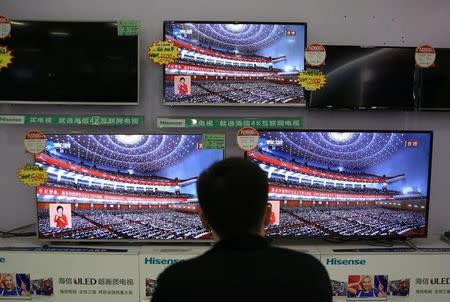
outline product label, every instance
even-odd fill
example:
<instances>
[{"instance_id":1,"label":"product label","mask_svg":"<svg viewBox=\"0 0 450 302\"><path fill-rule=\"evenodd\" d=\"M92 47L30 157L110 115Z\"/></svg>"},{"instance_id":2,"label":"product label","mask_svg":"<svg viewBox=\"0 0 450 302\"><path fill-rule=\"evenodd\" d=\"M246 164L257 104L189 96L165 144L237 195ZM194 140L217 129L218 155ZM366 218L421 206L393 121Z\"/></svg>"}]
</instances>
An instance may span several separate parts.
<instances>
[{"instance_id":1,"label":"product label","mask_svg":"<svg viewBox=\"0 0 450 302\"><path fill-rule=\"evenodd\" d=\"M48 179L48 173L43 168L33 164L28 164L18 170L18 180L23 184L29 186L40 186L46 183Z\"/></svg>"},{"instance_id":2,"label":"product label","mask_svg":"<svg viewBox=\"0 0 450 302\"><path fill-rule=\"evenodd\" d=\"M139 21L137 20L119 20L117 23L117 32L118 36L137 36L139 32Z\"/></svg>"},{"instance_id":3,"label":"product label","mask_svg":"<svg viewBox=\"0 0 450 302\"><path fill-rule=\"evenodd\" d=\"M6 69L11 64L14 57L12 56L12 52L5 46L1 46L0 44L0 71L4 68Z\"/></svg>"},{"instance_id":4,"label":"product label","mask_svg":"<svg viewBox=\"0 0 450 302\"><path fill-rule=\"evenodd\" d=\"M313 69L307 69L305 70L299 74L298 78L299 78L298 84L306 90L310 91L314 91L319 89L323 87L326 83L326 78L324 74L319 70Z\"/></svg>"},{"instance_id":5,"label":"product label","mask_svg":"<svg viewBox=\"0 0 450 302\"><path fill-rule=\"evenodd\" d=\"M202 149L225 149L225 135L223 134L203 134L202 141Z\"/></svg>"},{"instance_id":6,"label":"product label","mask_svg":"<svg viewBox=\"0 0 450 302\"><path fill-rule=\"evenodd\" d=\"M319 66L325 64L326 55L326 51L324 46L321 44L317 43L313 43L313 44L308 45L306 49L305 50L305 59L307 64L314 67Z\"/></svg>"},{"instance_id":7,"label":"product label","mask_svg":"<svg viewBox=\"0 0 450 302\"><path fill-rule=\"evenodd\" d=\"M429 68L433 66L436 59L436 52L434 48L432 46L428 45L423 45L421 46L416 48L415 58L416 64L416 65L422 68Z\"/></svg>"},{"instance_id":8,"label":"product label","mask_svg":"<svg viewBox=\"0 0 450 302\"><path fill-rule=\"evenodd\" d=\"M259 134L257 130L255 128L251 127L245 127L240 129L237 133L237 141L239 148L243 150L244 151L250 151L256 148L258 144L259 140Z\"/></svg>"},{"instance_id":9,"label":"product label","mask_svg":"<svg viewBox=\"0 0 450 302\"><path fill-rule=\"evenodd\" d=\"M3 39L9 36L10 36L11 28L11 23L9 19L3 16L0 16L0 39Z\"/></svg>"},{"instance_id":10,"label":"product label","mask_svg":"<svg viewBox=\"0 0 450 302\"><path fill-rule=\"evenodd\" d=\"M45 149L46 140L45 135L41 132L37 130L33 130L26 133L24 140L24 145L27 152L33 154L37 154L42 153Z\"/></svg>"},{"instance_id":11,"label":"product label","mask_svg":"<svg viewBox=\"0 0 450 302\"><path fill-rule=\"evenodd\" d=\"M149 59L156 63L161 65L173 63L178 57L179 53L178 49L172 42L168 41L160 41L154 43L149 47L148 51L148 55Z\"/></svg>"}]
</instances>

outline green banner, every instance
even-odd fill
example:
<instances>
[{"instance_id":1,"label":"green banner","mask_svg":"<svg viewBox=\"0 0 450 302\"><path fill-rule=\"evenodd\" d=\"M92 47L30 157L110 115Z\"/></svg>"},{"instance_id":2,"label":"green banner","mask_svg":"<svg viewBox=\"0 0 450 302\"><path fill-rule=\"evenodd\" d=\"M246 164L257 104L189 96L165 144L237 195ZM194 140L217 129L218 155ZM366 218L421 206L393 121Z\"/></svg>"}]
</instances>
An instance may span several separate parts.
<instances>
[{"instance_id":1,"label":"green banner","mask_svg":"<svg viewBox=\"0 0 450 302\"><path fill-rule=\"evenodd\" d=\"M202 149L225 149L225 134L203 134L202 141Z\"/></svg>"},{"instance_id":2,"label":"green banner","mask_svg":"<svg viewBox=\"0 0 450 302\"><path fill-rule=\"evenodd\" d=\"M299 129L303 128L303 118L157 118L157 128L200 128L223 129L237 129L243 127L253 127L259 129Z\"/></svg>"},{"instance_id":3,"label":"green banner","mask_svg":"<svg viewBox=\"0 0 450 302\"><path fill-rule=\"evenodd\" d=\"M54 125L77 126L133 126L142 125L144 120L144 116L70 116L66 115L62 116L47 115L43 116L27 115L0 115L0 124L8 124L31 125Z\"/></svg>"}]
</instances>

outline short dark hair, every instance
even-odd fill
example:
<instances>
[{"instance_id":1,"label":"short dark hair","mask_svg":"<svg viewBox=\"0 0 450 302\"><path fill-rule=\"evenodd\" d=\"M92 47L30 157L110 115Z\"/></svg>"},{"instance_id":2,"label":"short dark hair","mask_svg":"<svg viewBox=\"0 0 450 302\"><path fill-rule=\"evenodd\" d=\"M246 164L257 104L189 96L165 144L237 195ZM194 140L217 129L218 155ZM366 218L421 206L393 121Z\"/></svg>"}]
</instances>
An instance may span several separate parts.
<instances>
[{"instance_id":1,"label":"short dark hair","mask_svg":"<svg viewBox=\"0 0 450 302\"><path fill-rule=\"evenodd\" d=\"M236 237L256 232L264 217L268 198L268 179L266 173L259 167L255 164L242 158L229 158L215 163L201 174L197 182L197 192L200 206L212 229L222 238Z\"/></svg>"},{"instance_id":2,"label":"short dark hair","mask_svg":"<svg viewBox=\"0 0 450 302\"><path fill-rule=\"evenodd\" d=\"M60 209L64 210L64 208L60 205L56 207L58 208L56 210L58 211Z\"/></svg>"},{"instance_id":3,"label":"short dark hair","mask_svg":"<svg viewBox=\"0 0 450 302\"><path fill-rule=\"evenodd\" d=\"M183 78L182 76L180 79L181 82L181 80L185 80L184 76Z\"/></svg>"}]
</instances>

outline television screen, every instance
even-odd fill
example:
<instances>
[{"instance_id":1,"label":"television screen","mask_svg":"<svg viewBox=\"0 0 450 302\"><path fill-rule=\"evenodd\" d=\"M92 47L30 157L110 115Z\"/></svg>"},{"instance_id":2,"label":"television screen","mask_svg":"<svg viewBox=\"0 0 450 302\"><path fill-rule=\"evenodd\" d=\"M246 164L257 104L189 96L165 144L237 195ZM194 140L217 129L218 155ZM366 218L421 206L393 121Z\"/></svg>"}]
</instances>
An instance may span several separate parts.
<instances>
[{"instance_id":1,"label":"television screen","mask_svg":"<svg viewBox=\"0 0 450 302\"><path fill-rule=\"evenodd\" d=\"M245 153L248 159L258 164L269 175L269 199L272 204L273 218L266 232L269 237L286 237L290 238L307 237L384 238L424 237L427 233L427 215L429 200L429 188L431 161L432 132L357 132L349 131L341 132L309 131L261 131L257 149Z\"/></svg>"},{"instance_id":2,"label":"television screen","mask_svg":"<svg viewBox=\"0 0 450 302\"><path fill-rule=\"evenodd\" d=\"M364 48L357 46L339 46L325 45L327 55L325 64L321 69L326 76L326 83L324 87L311 93L310 108L333 109L411 109L415 108L414 90L415 86L415 48L389 47Z\"/></svg>"},{"instance_id":3,"label":"television screen","mask_svg":"<svg viewBox=\"0 0 450 302\"><path fill-rule=\"evenodd\" d=\"M450 110L450 49L445 49L441 48L436 50L436 57L435 66L422 70L422 74L420 94L420 108L430 110Z\"/></svg>"},{"instance_id":4,"label":"television screen","mask_svg":"<svg viewBox=\"0 0 450 302\"><path fill-rule=\"evenodd\" d=\"M130 105L138 103L138 36L119 36L116 22L54 22L32 21L12 21L11 37L2 40L0 45L6 46L12 53L12 63L0 71L0 103L16 103L33 104L37 103L58 104L75 104L92 105L97 104L120 105Z\"/></svg>"},{"instance_id":5,"label":"television screen","mask_svg":"<svg viewBox=\"0 0 450 302\"><path fill-rule=\"evenodd\" d=\"M304 69L304 54L306 35L306 23L249 23L241 22L221 23L166 21L164 25L165 40L172 41L179 49L179 57L176 62L166 65L164 85L165 105L272 105L305 106L305 93L301 87L297 85L298 73Z\"/></svg>"},{"instance_id":6,"label":"television screen","mask_svg":"<svg viewBox=\"0 0 450 302\"><path fill-rule=\"evenodd\" d=\"M38 216L38 238L49 240L192 240L211 239L211 234L202 227L198 214L198 202L196 194L196 181L200 173L214 162L223 158L223 150L215 149L203 149L201 135L47 135L46 150L35 157L35 162L49 173L49 178L46 184L36 188Z\"/></svg>"}]
</instances>

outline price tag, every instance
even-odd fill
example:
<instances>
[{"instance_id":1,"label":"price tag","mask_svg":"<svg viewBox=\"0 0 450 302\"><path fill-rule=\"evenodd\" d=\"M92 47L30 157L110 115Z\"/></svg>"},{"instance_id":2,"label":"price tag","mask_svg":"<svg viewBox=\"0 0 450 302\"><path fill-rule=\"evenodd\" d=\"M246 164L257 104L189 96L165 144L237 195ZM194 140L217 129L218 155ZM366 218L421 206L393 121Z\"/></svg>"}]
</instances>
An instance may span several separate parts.
<instances>
[{"instance_id":1,"label":"price tag","mask_svg":"<svg viewBox=\"0 0 450 302\"><path fill-rule=\"evenodd\" d=\"M9 64L11 64L14 57L13 58L12 53L8 48L8 47L0 45L0 71L4 68L8 68Z\"/></svg>"},{"instance_id":2,"label":"price tag","mask_svg":"<svg viewBox=\"0 0 450 302\"><path fill-rule=\"evenodd\" d=\"M168 41L161 41L153 43L148 50L148 55L149 59L156 63L161 65L168 64L172 63L177 60L179 53L178 49L172 42Z\"/></svg>"},{"instance_id":3,"label":"price tag","mask_svg":"<svg viewBox=\"0 0 450 302\"><path fill-rule=\"evenodd\" d=\"M48 179L48 173L43 168L33 164L28 164L23 167L19 169L18 174L17 172L18 180L23 184L29 186L40 186L46 183Z\"/></svg>"},{"instance_id":4,"label":"price tag","mask_svg":"<svg viewBox=\"0 0 450 302\"><path fill-rule=\"evenodd\" d=\"M433 66L436 59L436 52L434 48L432 46L428 45L423 45L421 46L416 48L415 58L416 64L416 65L422 68L429 68Z\"/></svg>"},{"instance_id":5,"label":"price tag","mask_svg":"<svg viewBox=\"0 0 450 302\"><path fill-rule=\"evenodd\" d=\"M319 70L313 69L307 69L305 70L299 74L298 78L299 78L298 84L306 90L310 91L314 91L319 89L323 87L326 83L326 78L324 74Z\"/></svg>"},{"instance_id":6,"label":"price tag","mask_svg":"<svg viewBox=\"0 0 450 302\"><path fill-rule=\"evenodd\" d=\"M11 28L11 23L9 19L3 16L0 16L0 39L3 39L9 36L10 36Z\"/></svg>"},{"instance_id":7,"label":"price tag","mask_svg":"<svg viewBox=\"0 0 450 302\"><path fill-rule=\"evenodd\" d=\"M317 43L313 43L313 44L308 45L306 49L305 50L305 59L307 64L311 66L316 67L325 64L326 55L326 51L324 46L321 44Z\"/></svg>"},{"instance_id":8,"label":"price tag","mask_svg":"<svg viewBox=\"0 0 450 302\"><path fill-rule=\"evenodd\" d=\"M240 129L237 133L237 141L239 148L243 150L244 151L250 151L256 148L258 144L259 140L259 134L257 130L255 128L251 127L245 127Z\"/></svg>"},{"instance_id":9,"label":"price tag","mask_svg":"<svg viewBox=\"0 0 450 302\"><path fill-rule=\"evenodd\" d=\"M24 145L27 152L31 154L38 154L42 153L45 149L46 142L46 138L44 134L41 132L37 130L33 130L26 133L24 140Z\"/></svg>"}]
</instances>

